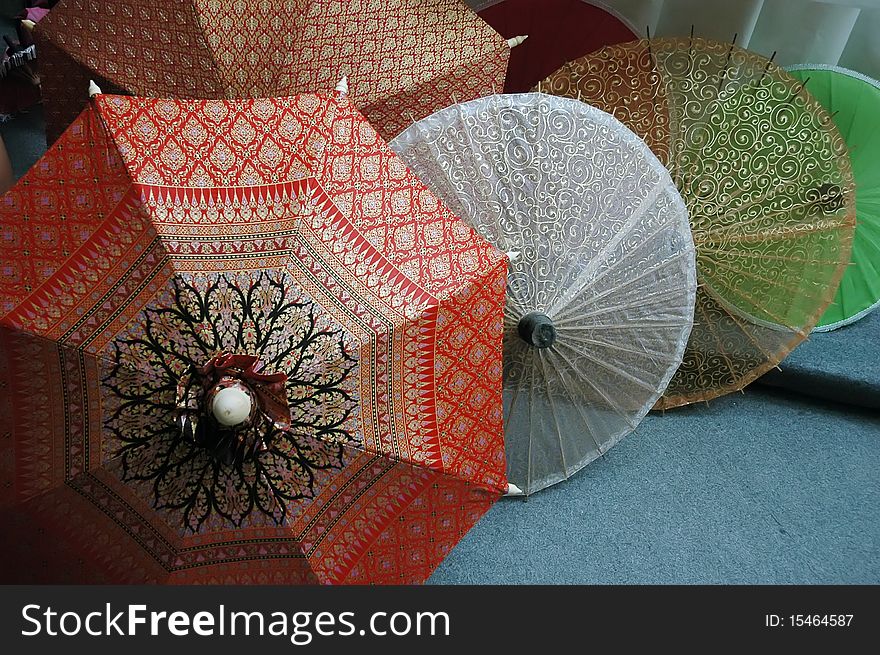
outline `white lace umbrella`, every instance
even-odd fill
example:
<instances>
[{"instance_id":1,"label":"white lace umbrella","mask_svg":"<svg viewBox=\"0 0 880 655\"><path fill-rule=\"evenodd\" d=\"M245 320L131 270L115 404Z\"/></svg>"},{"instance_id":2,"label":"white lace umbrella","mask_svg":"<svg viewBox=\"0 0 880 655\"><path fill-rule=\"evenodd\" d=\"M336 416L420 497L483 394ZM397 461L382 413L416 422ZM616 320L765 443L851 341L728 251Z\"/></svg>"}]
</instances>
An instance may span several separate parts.
<instances>
[{"instance_id":1,"label":"white lace umbrella","mask_svg":"<svg viewBox=\"0 0 880 655\"><path fill-rule=\"evenodd\" d=\"M639 138L612 116L577 101L537 93L488 97L447 108L412 125L390 144L424 182L486 238L511 255L505 326L505 433L509 480L527 495L569 477L633 430L662 393L681 360L692 324L696 282L693 245L686 208L665 168Z\"/></svg>"}]
</instances>

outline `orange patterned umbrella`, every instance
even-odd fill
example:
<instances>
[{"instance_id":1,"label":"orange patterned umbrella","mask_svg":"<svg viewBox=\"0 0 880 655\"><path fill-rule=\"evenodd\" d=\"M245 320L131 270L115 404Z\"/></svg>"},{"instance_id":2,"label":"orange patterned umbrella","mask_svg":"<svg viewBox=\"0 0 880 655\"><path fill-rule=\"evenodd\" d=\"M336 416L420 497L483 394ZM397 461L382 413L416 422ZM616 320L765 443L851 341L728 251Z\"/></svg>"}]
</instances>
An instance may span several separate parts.
<instances>
[{"instance_id":1,"label":"orange patterned umbrella","mask_svg":"<svg viewBox=\"0 0 880 655\"><path fill-rule=\"evenodd\" d=\"M502 89L509 53L508 43L459 0L366 0L353 7L349 0L254 0L248 3L231 0L155 0L147 4L134 0L63 0L38 27L36 33L41 60L49 142L53 142L85 105L88 79L95 79L104 90L151 97L226 98L283 96L331 88L343 74L350 77L352 98L384 138L392 138L410 122L454 102L472 99Z\"/></svg>"},{"instance_id":2,"label":"orange patterned umbrella","mask_svg":"<svg viewBox=\"0 0 880 655\"><path fill-rule=\"evenodd\" d=\"M406 583L423 581L506 488L502 429L501 348L506 259L438 201L401 162L343 95L233 101L179 101L100 95L0 204L0 363L5 430L0 440L0 521L11 538L0 540L4 582Z\"/></svg>"},{"instance_id":3,"label":"orange patterned umbrella","mask_svg":"<svg viewBox=\"0 0 880 655\"><path fill-rule=\"evenodd\" d=\"M846 145L830 116L794 77L765 58L731 44L696 38L663 38L608 46L562 67L539 85L546 92L580 99L614 115L644 139L668 169L687 205L697 256L698 287L693 327L682 364L657 407L667 408L710 399L742 388L775 366L806 337L833 298L849 260L855 222L854 187Z\"/></svg>"}]
</instances>

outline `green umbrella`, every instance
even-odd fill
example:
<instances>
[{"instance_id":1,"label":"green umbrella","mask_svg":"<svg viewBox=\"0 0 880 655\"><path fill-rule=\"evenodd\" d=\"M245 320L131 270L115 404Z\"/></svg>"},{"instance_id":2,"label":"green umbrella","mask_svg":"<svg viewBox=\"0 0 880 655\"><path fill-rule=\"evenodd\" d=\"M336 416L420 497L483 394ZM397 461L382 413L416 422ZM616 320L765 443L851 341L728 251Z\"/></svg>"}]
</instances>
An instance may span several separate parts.
<instances>
[{"instance_id":1,"label":"green umbrella","mask_svg":"<svg viewBox=\"0 0 880 655\"><path fill-rule=\"evenodd\" d=\"M789 72L798 79L809 80L806 86L812 95L830 112L850 151L851 166L856 186L856 203L857 225L851 255L853 264L844 275L834 300L817 324L816 331L828 331L851 323L863 317L880 305L880 167L877 163L880 159L880 82L848 69L823 65L797 65L789 68Z\"/></svg>"}]
</instances>

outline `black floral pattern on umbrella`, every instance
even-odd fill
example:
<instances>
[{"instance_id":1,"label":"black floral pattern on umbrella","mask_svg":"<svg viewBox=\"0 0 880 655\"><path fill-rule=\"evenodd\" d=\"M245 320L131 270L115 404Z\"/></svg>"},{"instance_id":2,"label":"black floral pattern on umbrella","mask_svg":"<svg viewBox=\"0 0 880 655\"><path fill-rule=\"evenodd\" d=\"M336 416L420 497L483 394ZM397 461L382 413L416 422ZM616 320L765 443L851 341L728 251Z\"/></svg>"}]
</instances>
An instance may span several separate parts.
<instances>
[{"instance_id":1,"label":"black floral pattern on umbrella","mask_svg":"<svg viewBox=\"0 0 880 655\"><path fill-rule=\"evenodd\" d=\"M154 508L179 513L185 530L197 533L205 522L219 517L237 527L264 517L276 525L284 522L290 501L313 497L320 472L343 467L344 445L358 442L352 429L357 403L354 373L357 362L351 337L296 285L288 274L271 272L176 277L164 303L145 309L140 327L119 336L110 349L113 361L102 378L112 410L105 424L110 457L120 459L123 480L150 483ZM222 352L257 356L265 373L283 373L287 375L285 387L290 414L289 426L268 419L257 424L264 447L252 449L247 457L221 457L182 428L179 394L188 377Z\"/></svg>"}]
</instances>

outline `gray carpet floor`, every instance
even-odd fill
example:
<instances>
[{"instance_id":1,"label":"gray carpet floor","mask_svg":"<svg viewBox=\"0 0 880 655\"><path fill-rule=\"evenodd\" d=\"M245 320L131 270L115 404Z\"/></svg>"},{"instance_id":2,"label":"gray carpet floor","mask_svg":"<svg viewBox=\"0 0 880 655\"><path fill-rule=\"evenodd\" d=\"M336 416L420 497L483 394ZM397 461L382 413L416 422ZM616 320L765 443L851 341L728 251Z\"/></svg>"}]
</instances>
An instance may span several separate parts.
<instances>
[{"instance_id":1,"label":"gray carpet floor","mask_svg":"<svg viewBox=\"0 0 880 655\"><path fill-rule=\"evenodd\" d=\"M880 314L837 332L815 335L782 364L783 371L762 380L778 388L755 385L748 391L701 405L650 415L633 435L568 481L526 499L506 499L498 503L463 540L430 579L434 584L482 583L880 583L880 401ZM46 149L39 107L0 126L16 175L21 175Z\"/></svg>"},{"instance_id":2,"label":"gray carpet floor","mask_svg":"<svg viewBox=\"0 0 880 655\"><path fill-rule=\"evenodd\" d=\"M758 584L880 583L880 415L874 412L812 400L794 394L754 387L748 391L704 404L648 416L635 433L569 480L526 499L503 499L462 541L430 579L433 583L647 584L652 583Z\"/></svg>"}]
</instances>

